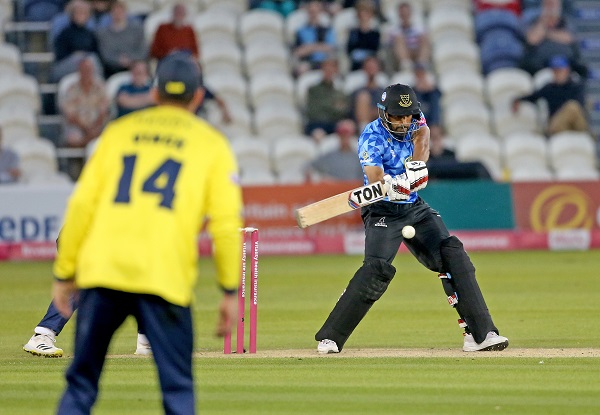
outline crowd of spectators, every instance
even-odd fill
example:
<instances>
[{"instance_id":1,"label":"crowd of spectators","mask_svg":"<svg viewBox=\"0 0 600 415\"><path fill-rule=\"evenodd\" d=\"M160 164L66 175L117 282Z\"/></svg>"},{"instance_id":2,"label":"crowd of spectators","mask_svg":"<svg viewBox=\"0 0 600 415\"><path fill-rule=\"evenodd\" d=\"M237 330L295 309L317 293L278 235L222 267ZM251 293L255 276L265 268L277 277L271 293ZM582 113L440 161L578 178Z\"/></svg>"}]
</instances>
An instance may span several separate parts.
<instances>
[{"instance_id":1,"label":"crowd of spectators","mask_svg":"<svg viewBox=\"0 0 600 415\"><path fill-rule=\"evenodd\" d=\"M433 64L431 39L423 22L415 16L414 2L400 0L395 11L398 15L391 19L384 14L379 0L329 0L250 0L248 7L274 10L286 18L302 7L306 12L306 21L298 27L289 46L292 59L292 77L299 78L309 71L320 71L321 80L308 88L305 103L300 109L304 119L304 133L318 141L329 135L351 130L356 134L368 123L377 117L376 103L385 86L378 81L381 74L387 79L399 71L412 73L411 81L432 130L432 142L444 143L444 115L441 103L442 93L435 80L439 74ZM201 61L201 41L189 21L185 2L174 4L170 21L159 25L150 42L144 38L143 16L134 16L128 13L126 1L118 0L72 0L67 4L61 0L53 0L55 8L64 7L63 11L53 15L50 36L56 58L51 78L57 82L70 73L79 71L79 81L71 85L59 109L65 118L65 145L73 147L84 146L95 137L109 118L111 106L115 108L113 116L121 116L137 109L153 105L150 94L152 71L155 63L174 51L186 51ZM549 104L550 116L545 131L549 134L566 129L589 131L583 95L586 70L581 60L574 35L564 14L566 0L545 0L535 2L475 0L474 6L475 19L486 13L510 13L521 26L516 36L523 45L522 59L513 65L534 74L542 68L553 67L554 81L532 94L515 99L512 109L517 110L520 101L546 100ZM113 103L108 102L103 80L122 71L130 71L130 80L119 87ZM333 24L335 15L349 8L355 8L356 21L341 38ZM342 80L351 71L362 71L367 82L350 91ZM221 111L223 123L231 122L232 116L225 101L212 91L207 90L207 99L213 99ZM30 20L49 18L35 8L30 8ZM345 51L347 66L339 58ZM200 107L198 114L206 117L205 109ZM346 149L342 139L340 147Z\"/></svg>"}]
</instances>

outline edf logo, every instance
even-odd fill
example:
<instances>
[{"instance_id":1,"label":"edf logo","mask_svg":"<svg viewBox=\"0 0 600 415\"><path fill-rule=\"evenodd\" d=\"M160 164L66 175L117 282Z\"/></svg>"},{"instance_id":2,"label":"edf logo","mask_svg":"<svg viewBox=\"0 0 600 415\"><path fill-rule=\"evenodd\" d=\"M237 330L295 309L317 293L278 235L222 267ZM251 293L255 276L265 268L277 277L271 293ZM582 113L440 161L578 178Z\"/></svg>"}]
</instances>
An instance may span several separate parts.
<instances>
[{"instance_id":1,"label":"edf logo","mask_svg":"<svg viewBox=\"0 0 600 415\"><path fill-rule=\"evenodd\" d=\"M0 242L42 241L51 241L55 239L58 233L59 216L54 216L39 217L29 216L16 217L10 216L0 216Z\"/></svg>"}]
</instances>

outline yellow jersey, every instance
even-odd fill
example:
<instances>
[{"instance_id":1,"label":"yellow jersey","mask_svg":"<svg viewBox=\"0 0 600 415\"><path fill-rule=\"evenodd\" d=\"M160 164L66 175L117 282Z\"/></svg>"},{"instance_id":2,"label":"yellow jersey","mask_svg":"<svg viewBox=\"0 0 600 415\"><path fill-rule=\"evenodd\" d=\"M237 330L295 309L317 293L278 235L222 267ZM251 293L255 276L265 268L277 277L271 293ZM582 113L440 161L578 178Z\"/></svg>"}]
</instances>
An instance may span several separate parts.
<instances>
[{"instance_id":1,"label":"yellow jersey","mask_svg":"<svg viewBox=\"0 0 600 415\"><path fill-rule=\"evenodd\" d=\"M193 288L197 277L197 237L205 219L209 217L208 230L213 240L213 253L218 273L218 281L223 289L234 290L238 287L241 258L242 196L239 184L237 163L225 137L206 123L184 109L173 106L162 105L133 113L111 122L100 136L96 150L87 163L68 203L53 272L57 279L75 279L77 286L84 289L101 287L127 292L157 295L171 303L187 307L192 301Z\"/></svg>"}]
</instances>

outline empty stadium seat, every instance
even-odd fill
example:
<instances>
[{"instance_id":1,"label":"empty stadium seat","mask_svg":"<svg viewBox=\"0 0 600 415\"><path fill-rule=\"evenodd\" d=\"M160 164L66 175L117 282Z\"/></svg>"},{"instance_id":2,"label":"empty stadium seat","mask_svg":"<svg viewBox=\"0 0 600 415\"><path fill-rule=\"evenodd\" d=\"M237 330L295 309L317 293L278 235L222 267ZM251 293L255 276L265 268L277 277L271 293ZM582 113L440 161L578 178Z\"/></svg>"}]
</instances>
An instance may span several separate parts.
<instances>
[{"instance_id":1,"label":"empty stadium seat","mask_svg":"<svg viewBox=\"0 0 600 415\"><path fill-rule=\"evenodd\" d=\"M19 76L0 77L0 108L7 106L11 107L28 108L36 112L39 112L41 105L41 98L39 90L39 86L37 80L31 76L27 75L17 75Z\"/></svg>"},{"instance_id":2,"label":"empty stadium seat","mask_svg":"<svg viewBox=\"0 0 600 415\"><path fill-rule=\"evenodd\" d=\"M485 79L485 88L487 100L492 106L505 105L510 105L515 98L530 94L533 90L533 81L531 75L527 72L518 68L500 68L488 73Z\"/></svg>"},{"instance_id":3,"label":"empty stadium seat","mask_svg":"<svg viewBox=\"0 0 600 415\"><path fill-rule=\"evenodd\" d=\"M520 103L518 111L514 114L510 105L498 105L492 108L492 117L493 129L496 134L501 137L505 137L513 133L524 132L530 132L539 133L542 129L539 120L538 107L534 104L525 101Z\"/></svg>"},{"instance_id":4,"label":"empty stadium seat","mask_svg":"<svg viewBox=\"0 0 600 415\"><path fill-rule=\"evenodd\" d=\"M347 74L344 79L344 92L349 95L361 88L367 85L368 80L367 75L363 70L356 70ZM379 87L384 88L388 86L389 82L388 76L385 73L381 72L376 75L376 82Z\"/></svg>"},{"instance_id":5,"label":"empty stadium seat","mask_svg":"<svg viewBox=\"0 0 600 415\"><path fill-rule=\"evenodd\" d=\"M280 105L294 107L295 101L294 89L295 85L291 76L285 73L278 73L260 73L250 79L249 88L251 105L256 109L262 106L276 106Z\"/></svg>"},{"instance_id":6,"label":"empty stadium seat","mask_svg":"<svg viewBox=\"0 0 600 415\"><path fill-rule=\"evenodd\" d=\"M467 99L475 99L479 101L483 101L484 93L484 82L483 78L479 72L467 71L445 71L440 74L438 83L440 91L442 92L442 100L444 107L454 105L458 102Z\"/></svg>"},{"instance_id":7,"label":"empty stadium seat","mask_svg":"<svg viewBox=\"0 0 600 415\"><path fill-rule=\"evenodd\" d=\"M262 73L290 73L290 53L289 48L282 43L278 42L262 42L258 43L254 42L247 44L244 53L245 72L249 78Z\"/></svg>"},{"instance_id":8,"label":"empty stadium seat","mask_svg":"<svg viewBox=\"0 0 600 415\"><path fill-rule=\"evenodd\" d=\"M506 137L504 144L504 164L511 172L519 170L522 171L532 170L532 176L536 175L540 175L539 171L546 171L550 174L548 159L547 139L541 135L533 133L520 132L514 133Z\"/></svg>"},{"instance_id":9,"label":"empty stadium seat","mask_svg":"<svg viewBox=\"0 0 600 415\"><path fill-rule=\"evenodd\" d=\"M472 100L463 100L454 102L454 104L444 108L445 112L444 121L448 134L454 137L461 142L462 137L470 133L479 133L490 134L490 116L489 111L482 101Z\"/></svg>"},{"instance_id":10,"label":"empty stadium seat","mask_svg":"<svg viewBox=\"0 0 600 415\"><path fill-rule=\"evenodd\" d=\"M278 105L273 105L266 103L255 109L254 118L255 131L261 139L269 140L273 140L284 136L300 134L302 129L301 117L299 112L294 106Z\"/></svg>"},{"instance_id":11,"label":"empty stadium seat","mask_svg":"<svg viewBox=\"0 0 600 415\"><path fill-rule=\"evenodd\" d=\"M467 40L474 40L473 19L471 13L462 9L453 7L445 7L438 4L430 13L428 19L428 28L430 37L433 44L441 40L455 39L459 39L463 38Z\"/></svg>"},{"instance_id":12,"label":"empty stadium seat","mask_svg":"<svg viewBox=\"0 0 600 415\"><path fill-rule=\"evenodd\" d=\"M239 24L239 39L241 44L246 45L253 43L270 42L277 41L284 45L284 30L283 32L284 22L283 18L278 12L262 9L254 9L245 13L240 17Z\"/></svg>"},{"instance_id":13,"label":"empty stadium seat","mask_svg":"<svg viewBox=\"0 0 600 415\"><path fill-rule=\"evenodd\" d=\"M22 179L26 182L39 181L43 181L45 176L53 176L57 174L58 170L56 151L55 147L48 139L41 138L26 140L21 140L16 143L13 148L20 158L20 165L23 175Z\"/></svg>"},{"instance_id":14,"label":"empty stadium seat","mask_svg":"<svg viewBox=\"0 0 600 415\"><path fill-rule=\"evenodd\" d=\"M271 174L271 165L270 146L268 142L255 139L239 139L231 141L231 146L233 151L236 156L242 180L250 179L251 176L265 176Z\"/></svg>"},{"instance_id":15,"label":"empty stadium seat","mask_svg":"<svg viewBox=\"0 0 600 415\"><path fill-rule=\"evenodd\" d=\"M22 74L21 54L20 50L15 46L11 44L7 43L0 43L0 76L8 76Z\"/></svg>"},{"instance_id":16,"label":"empty stadium seat","mask_svg":"<svg viewBox=\"0 0 600 415\"><path fill-rule=\"evenodd\" d=\"M576 172L579 171L582 175L587 177L587 172L592 171L597 171L597 164L595 142L589 134L581 132L572 132L568 131L552 135L549 139L549 154L551 165L555 171L558 177L562 175L564 171ZM570 176L575 175L570 173Z\"/></svg>"},{"instance_id":17,"label":"empty stadium seat","mask_svg":"<svg viewBox=\"0 0 600 415\"><path fill-rule=\"evenodd\" d=\"M232 105L236 104L246 106L248 105L248 98L247 83L245 79L241 74L231 73L226 73L211 71L204 76L204 84L211 90L216 93L229 104Z\"/></svg>"},{"instance_id":18,"label":"empty stadium seat","mask_svg":"<svg viewBox=\"0 0 600 415\"><path fill-rule=\"evenodd\" d=\"M233 13L224 9L210 9L193 17L192 25L201 43L222 39L231 41L234 44L237 40L237 33L238 17Z\"/></svg>"},{"instance_id":19,"label":"empty stadium seat","mask_svg":"<svg viewBox=\"0 0 600 415\"><path fill-rule=\"evenodd\" d=\"M238 46L235 42L220 38L219 40L203 43L200 59L202 66L203 73L207 76L210 74L224 74L229 73L239 75L243 73L242 58L242 54Z\"/></svg>"},{"instance_id":20,"label":"empty stadium seat","mask_svg":"<svg viewBox=\"0 0 600 415\"><path fill-rule=\"evenodd\" d=\"M317 147L314 141L303 136L291 136L284 137L273 142L273 156L272 161L274 170L277 175L279 183L303 183L306 179L306 170L308 165L315 157L317 153Z\"/></svg>"},{"instance_id":21,"label":"empty stadium seat","mask_svg":"<svg viewBox=\"0 0 600 415\"><path fill-rule=\"evenodd\" d=\"M480 72L481 68L480 55L479 47L472 41L464 40L442 39L433 45L432 53L435 70L438 74L448 71L459 70L457 71L465 70L473 72Z\"/></svg>"},{"instance_id":22,"label":"empty stadium seat","mask_svg":"<svg viewBox=\"0 0 600 415\"><path fill-rule=\"evenodd\" d=\"M0 125L2 129L2 142L8 146L11 146L22 140L29 140L38 136L39 133L36 116L33 110L25 108L11 107L2 107L0 110Z\"/></svg>"},{"instance_id":23,"label":"empty stadium seat","mask_svg":"<svg viewBox=\"0 0 600 415\"><path fill-rule=\"evenodd\" d=\"M471 134L462 138L457 142L456 149L456 156L458 160L465 162L478 161L485 165L492 177L496 180L502 179L502 167L501 148L497 139L485 134Z\"/></svg>"}]
</instances>

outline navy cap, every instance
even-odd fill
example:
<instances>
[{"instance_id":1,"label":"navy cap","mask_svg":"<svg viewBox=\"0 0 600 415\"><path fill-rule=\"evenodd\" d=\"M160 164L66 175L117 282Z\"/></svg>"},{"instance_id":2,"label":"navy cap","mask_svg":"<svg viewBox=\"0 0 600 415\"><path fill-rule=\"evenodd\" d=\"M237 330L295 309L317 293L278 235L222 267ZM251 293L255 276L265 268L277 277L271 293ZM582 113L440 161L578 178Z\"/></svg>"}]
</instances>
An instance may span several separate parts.
<instances>
[{"instance_id":1,"label":"navy cap","mask_svg":"<svg viewBox=\"0 0 600 415\"><path fill-rule=\"evenodd\" d=\"M560 55L556 55L551 58L549 62L549 66L552 68L565 68L570 67L570 65L568 59L564 56Z\"/></svg>"},{"instance_id":2,"label":"navy cap","mask_svg":"<svg viewBox=\"0 0 600 415\"><path fill-rule=\"evenodd\" d=\"M180 101L188 101L192 99L196 90L202 86L202 81L199 66L190 54L180 52L169 55L159 62L156 72L157 84L159 94L163 97L174 99Z\"/></svg>"}]
</instances>

